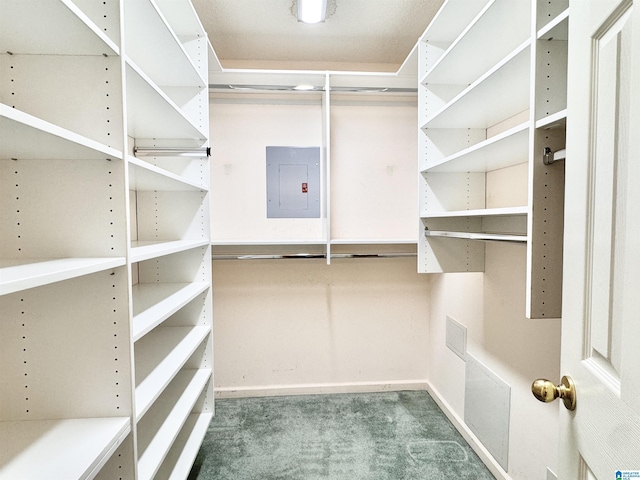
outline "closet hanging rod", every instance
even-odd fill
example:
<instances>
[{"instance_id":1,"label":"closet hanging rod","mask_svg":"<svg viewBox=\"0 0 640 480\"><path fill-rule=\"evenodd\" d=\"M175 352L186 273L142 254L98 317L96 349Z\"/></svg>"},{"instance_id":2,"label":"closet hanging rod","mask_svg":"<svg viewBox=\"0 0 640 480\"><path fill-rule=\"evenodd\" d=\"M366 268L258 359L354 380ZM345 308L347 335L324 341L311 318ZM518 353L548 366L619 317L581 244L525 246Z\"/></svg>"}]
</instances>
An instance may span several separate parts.
<instances>
[{"instance_id":1,"label":"closet hanging rod","mask_svg":"<svg viewBox=\"0 0 640 480\"><path fill-rule=\"evenodd\" d=\"M160 156L201 157L206 155L208 158L211 154L211 147L190 148L170 147L134 147L134 156L138 157L143 156Z\"/></svg>"},{"instance_id":2,"label":"closet hanging rod","mask_svg":"<svg viewBox=\"0 0 640 480\"><path fill-rule=\"evenodd\" d=\"M485 233L481 232L465 232L445 231L425 230L425 237L440 237L462 239L470 240L491 241L522 243L527 243L527 236L520 234Z\"/></svg>"},{"instance_id":3,"label":"closet hanging rod","mask_svg":"<svg viewBox=\"0 0 640 480\"><path fill-rule=\"evenodd\" d=\"M561 149L553 153L549 147L545 147L543 155L543 163L546 165L550 165L562 160L566 160L566 149Z\"/></svg>"},{"instance_id":4,"label":"closet hanging rod","mask_svg":"<svg viewBox=\"0 0 640 480\"><path fill-rule=\"evenodd\" d=\"M212 260L288 260L311 259L326 259L327 255L325 254L302 254L280 255L268 255L270 254L261 255L257 254L253 255L220 255L212 254ZM331 259L352 258L360 259L363 258L389 258L412 257L418 256L416 253L382 253L378 254L330 254Z\"/></svg>"}]
</instances>

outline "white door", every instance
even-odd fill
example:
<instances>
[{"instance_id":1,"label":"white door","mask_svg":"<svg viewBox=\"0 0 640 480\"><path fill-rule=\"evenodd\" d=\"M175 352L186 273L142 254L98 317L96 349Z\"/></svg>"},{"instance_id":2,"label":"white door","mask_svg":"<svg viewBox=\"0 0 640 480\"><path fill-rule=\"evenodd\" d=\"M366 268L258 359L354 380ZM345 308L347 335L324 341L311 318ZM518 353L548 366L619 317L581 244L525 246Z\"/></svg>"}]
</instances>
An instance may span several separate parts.
<instances>
[{"instance_id":1,"label":"white door","mask_svg":"<svg viewBox=\"0 0 640 480\"><path fill-rule=\"evenodd\" d=\"M577 395L577 406L573 413L561 407L559 479L581 479L616 480L618 471L640 471L640 0L572 0L570 4L568 117L567 134L566 192L562 343L562 373L574 379Z\"/></svg>"}]
</instances>

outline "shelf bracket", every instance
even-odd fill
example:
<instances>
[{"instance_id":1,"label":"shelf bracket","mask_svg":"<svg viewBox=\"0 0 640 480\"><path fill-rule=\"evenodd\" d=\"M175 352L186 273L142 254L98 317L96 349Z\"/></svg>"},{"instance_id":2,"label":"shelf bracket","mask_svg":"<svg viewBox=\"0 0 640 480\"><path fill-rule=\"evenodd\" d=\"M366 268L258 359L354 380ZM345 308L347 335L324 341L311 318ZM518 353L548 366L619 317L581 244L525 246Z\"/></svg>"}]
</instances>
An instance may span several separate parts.
<instances>
[{"instance_id":1,"label":"shelf bracket","mask_svg":"<svg viewBox=\"0 0 640 480\"><path fill-rule=\"evenodd\" d=\"M545 147L543 155L543 163L546 165L551 165L555 163L566 159L566 149L561 149L553 153L549 147Z\"/></svg>"}]
</instances>

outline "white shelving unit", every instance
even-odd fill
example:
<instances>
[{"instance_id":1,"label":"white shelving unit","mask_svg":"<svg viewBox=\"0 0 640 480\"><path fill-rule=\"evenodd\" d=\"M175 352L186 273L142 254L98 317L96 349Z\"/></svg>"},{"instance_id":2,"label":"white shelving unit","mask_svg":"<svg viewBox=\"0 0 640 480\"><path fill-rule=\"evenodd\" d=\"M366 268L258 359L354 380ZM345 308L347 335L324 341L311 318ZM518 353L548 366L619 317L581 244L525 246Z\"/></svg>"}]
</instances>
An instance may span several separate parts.
<instances>
[{"instance_id":1,"label":"white shelving unit","mask_svg":"<svg viewBox=\"0 0 640 480\"><path fill-rule=\"evenodd\" d=\"M186 478L213 414L212 365L212 313L209 208L207 37L189 0L119 2L84 0L0 0L0 137L0 351L0 444L0 478L40 479L44 477L72 479L149 478ZM142 157L133 155L139 146L165 150Z\"/></svg>"},{"instance_id":2,"label":"white shelving unit","mask_svg":"<svg viewBox=\"0 0 640 480\"><path fill-rule=\"evenodd\" d=\"M504 241L526 245L527 265L527 316L531 318L559 317L561 308L561 288L564 174L563 164L543 165L544 148L556 151L564 148L564 132L566 124L566 44L569 16L567 0L479 0L474 2L447 0L419 41L419 151L420 205L419 272L430 273L483 271L485 241Z\"/></svg>"}]
</instances>

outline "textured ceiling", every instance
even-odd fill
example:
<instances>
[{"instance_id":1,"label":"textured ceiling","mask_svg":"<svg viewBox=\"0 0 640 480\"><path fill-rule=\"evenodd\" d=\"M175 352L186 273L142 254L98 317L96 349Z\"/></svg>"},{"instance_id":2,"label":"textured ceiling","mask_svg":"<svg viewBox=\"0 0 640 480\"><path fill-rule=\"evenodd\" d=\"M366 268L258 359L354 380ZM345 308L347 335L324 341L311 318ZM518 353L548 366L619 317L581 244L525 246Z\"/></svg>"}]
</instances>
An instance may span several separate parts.
<instances>
[{"instance_id":1,"label":"textured ceiling","mask_svg":"<svg viewBox=\"0 0 640 480\"><path fill-rule=\"evenodd\" d=\"M297 0L192 0L223 68L257 68L305 70L323 70L396 71L410 52L444 0L328 0L328 14L325 23L310 25L298 22L295 15Z\"/></svg>"}]
</instances>

